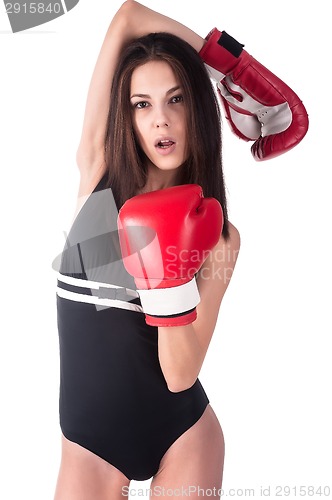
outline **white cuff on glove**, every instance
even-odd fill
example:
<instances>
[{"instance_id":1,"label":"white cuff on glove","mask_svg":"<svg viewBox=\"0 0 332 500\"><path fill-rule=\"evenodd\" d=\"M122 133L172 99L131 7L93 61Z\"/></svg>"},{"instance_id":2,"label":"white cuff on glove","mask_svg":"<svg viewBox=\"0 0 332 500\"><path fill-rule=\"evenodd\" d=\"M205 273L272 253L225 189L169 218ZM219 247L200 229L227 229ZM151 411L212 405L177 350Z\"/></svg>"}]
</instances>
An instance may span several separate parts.
<instances>
[{"instance_id":1,"label":"white cuff on glove","mask_svg":"<svg viewBox=\"0 0 332 500\"><path fill-rule=\"evenodd\" d=\"M179 286L168 288L137 290L139 294L144 313L153 316L165 316L182 313L195 308L200 303L200 297L196 282L195 276L191 281Z\"/></svg>"}]
</instances>

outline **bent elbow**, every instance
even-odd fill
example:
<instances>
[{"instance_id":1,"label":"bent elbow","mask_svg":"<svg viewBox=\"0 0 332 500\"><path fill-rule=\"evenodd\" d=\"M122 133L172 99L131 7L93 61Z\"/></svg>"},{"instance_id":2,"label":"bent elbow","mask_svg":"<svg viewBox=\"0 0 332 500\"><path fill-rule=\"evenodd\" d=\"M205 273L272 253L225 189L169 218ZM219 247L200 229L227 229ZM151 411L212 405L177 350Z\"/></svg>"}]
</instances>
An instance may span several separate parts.
<instances>
[{"instance_id":1,"label":"bent elbow","mask_svg":"<svg viewBox=\"0 0 332 500\"><path fill-rule=\"evenodd\" d=\"M194 381L190 380L185 381L182 377L178 379L166 380L167 386L169 391L173 393L177 393L182 392L189 389L193 386L196 381L196 378Z\"/></svg>"}]
</instances>

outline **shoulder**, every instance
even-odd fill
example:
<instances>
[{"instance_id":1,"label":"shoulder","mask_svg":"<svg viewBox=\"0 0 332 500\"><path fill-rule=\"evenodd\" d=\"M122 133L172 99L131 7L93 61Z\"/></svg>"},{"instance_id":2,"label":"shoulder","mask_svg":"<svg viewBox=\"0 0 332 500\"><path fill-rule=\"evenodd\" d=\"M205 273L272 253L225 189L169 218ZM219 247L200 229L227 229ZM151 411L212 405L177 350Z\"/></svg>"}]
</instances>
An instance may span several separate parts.
<instances>
[{"instance_id":1,"label":"shoulder","mask_svg":"<svg viewBox=\"0 0 332 500\"><path fill-rule=\"evenodd\" d=\"M229 237L226 241L222 235L218 243L215 248L225 247L226 246L230 249L235 252L232 258L236 257L240 249L241 241L240 234L237 228L230 222L228 222L229 232Z\"/></svg>"},{"instance_id":2,"label":"shoulder","mask_svg":"<svg viewBox=\"0 0 332 500\"><path fill-rule=\"evenodd\" d=\"M221 234L219 241L211 251L208 258L205 262L214 262L214 263L218 262L227 263L228 265L235 264L237 259L240 248L241 243L240 234L237 228L233 224L229 222L229 236L226 240Z\"/></svg>"},{"instance_id":3,"label":"shoulder","mask_svg":"<svg viewBox=\"0 0 332 500\"><path fill-rule=\"evenodd\" d=\"M95 189L106 173L106 168L102 163L98 163L95 168L86 169L80 168L80 173L78 194L78 198L83 197L89 196Z\"/></svg>"},{"instance_id":4,"label":"shoulder","mask_svg":"<svg viewBox=\"0 0 332 500\"><path fill-rule=\"evenodd\" d=\"M209 253L198 273L197 280L201 287L208 288L214 292L219 291L221 296L224 294L231 278L235 267L241 245L240 234L236 227L231 223L229 223L229 238L226 240L222 235L215 246Z\"/></svg>"}]
</instances>

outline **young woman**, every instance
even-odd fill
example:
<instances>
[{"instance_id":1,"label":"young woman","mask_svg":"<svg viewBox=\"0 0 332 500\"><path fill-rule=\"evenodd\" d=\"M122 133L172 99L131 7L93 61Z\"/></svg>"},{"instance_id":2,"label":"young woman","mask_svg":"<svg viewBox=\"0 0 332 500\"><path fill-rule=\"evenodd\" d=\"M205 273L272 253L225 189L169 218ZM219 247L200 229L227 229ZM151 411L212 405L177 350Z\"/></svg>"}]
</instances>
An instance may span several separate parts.
<instances>
[{"instance_id":1,"label":"young woman","mask_svg":"<svg viewBox=\"0 0 332 500\"><path fill-rule=\"evenodd\" d=\"M240 244L239 232L228 220L221 161L221 138L219 108L208 74L198 53L204 44L204 40L184 26L133 1L128 0L118 10L109 27L94 70L88 94L81 140L77 153L80 176L77 211L62 258L57 293L61 372L60 401L60 420L62 432L62 458L54 500L117 500L127 495L130 481L151 479L151 498L159 496L163 487L179 499L191 489L191 498L200 498L198 488L215 491L213 498L218 498L222 482L224 443L222 430L198 377L217 321L220 305L235 266ZM193 272L199 298L189 311L169 311L166 322L152 314L149 321L140 299L135 274L129 275L122 262L114 209L121 210L142 197L150 215L160 206L163 211L158 220L168 227L176 220L178 225L170 230L170 242L181 231L187 231L188 215L183 207L184 203L196 203L195 214L205 218L199 228L191 226L189 232L198 231L197 242L207 241L210 234L217 234L214 244L206 244L209 250ZM186 263L189 251L182 233L173 250ZM175 186L181 195L161 205ZM198 210L212 198L216 202L212 210ZM220 227L219 213L223 213L223 223ZM196 192L185 191L193 185Z\"/></svg>"}]
</instances>

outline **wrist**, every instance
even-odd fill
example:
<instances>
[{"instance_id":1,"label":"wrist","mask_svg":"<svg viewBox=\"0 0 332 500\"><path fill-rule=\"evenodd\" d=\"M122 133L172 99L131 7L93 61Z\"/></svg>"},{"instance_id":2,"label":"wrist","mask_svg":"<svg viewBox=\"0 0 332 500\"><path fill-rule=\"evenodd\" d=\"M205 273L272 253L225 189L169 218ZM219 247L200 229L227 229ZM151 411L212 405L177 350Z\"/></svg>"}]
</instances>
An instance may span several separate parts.
<instances>
[{"instance_id":1,"label":"wrist","mask_svg":"<svg viewBox=\"0 0 332 500\"><path fill-rule=\"evenodd\" d=\"M236 40L225 31L220 32L217 28L213 28L206 37L206 42L199 53L204 62L211 67L226 75L232 72L238 63L244 46Z\"/></svg>"},{"instance_id":2,"label":"wrist","mask_svg":"<svg viewBox=\"0 0 332 500\"><path fill-rule=\"evenodd\" d=\"M196 317L195 307L200 303L200 297L195 276L189 282L169 288L160 288L144 290L136 290L139 294L143 310L149 319L148 324L152 324L150 318L156 318L153 324L160 323L158 326L166 326L165 323L170 322L175 326L175 324L184 324L182 316L188 316L188 323L192 322Z\"/></svg>"}]
</instances>

